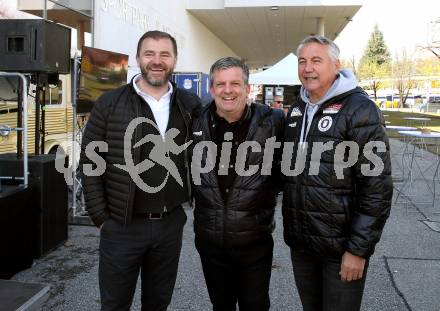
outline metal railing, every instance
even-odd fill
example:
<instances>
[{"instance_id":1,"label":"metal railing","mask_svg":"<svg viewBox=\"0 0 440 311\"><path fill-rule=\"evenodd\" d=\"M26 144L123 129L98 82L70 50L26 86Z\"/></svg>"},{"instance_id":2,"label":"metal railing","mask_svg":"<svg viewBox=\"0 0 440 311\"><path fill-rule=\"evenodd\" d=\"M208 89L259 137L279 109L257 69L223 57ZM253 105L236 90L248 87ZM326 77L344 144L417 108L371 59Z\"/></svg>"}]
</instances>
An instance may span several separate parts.
<instances>
[{"instance_id":1,"label":"metal railing","mask_svg":"<svg viewBox=\"0 0 440 311\"><path fill-rule=\"evenodd\" d=\"M23 135L23 182L24 186L28 186L28 148L27 144L28 140L28 119L27 110L28 106L27 97L27 80L24 74L12 72L0 72L0 76L5 77L19 77L22 81L21 103L22 103L21 107L22 109L24 122L22 127L11 127L5 124L0 126L0 136L7 136L13 131L21 131ZM1 179L7 179L7 176L2 176Z\"/></svg>"}]
</instances>

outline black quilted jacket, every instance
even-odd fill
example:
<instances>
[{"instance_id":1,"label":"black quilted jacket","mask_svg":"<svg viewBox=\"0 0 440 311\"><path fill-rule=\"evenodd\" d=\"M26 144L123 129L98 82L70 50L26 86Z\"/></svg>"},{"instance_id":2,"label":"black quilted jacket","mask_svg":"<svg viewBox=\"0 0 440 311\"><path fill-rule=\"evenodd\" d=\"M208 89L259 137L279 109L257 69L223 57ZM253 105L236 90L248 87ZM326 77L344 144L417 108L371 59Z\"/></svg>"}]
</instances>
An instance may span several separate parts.
<instances>
[{"instance_id":1,"label":"black quilted jacket","mask_svg":"<svg viewBox=\"0 0 440 311\"><path fill-rule=\"evenodd\" d=\"M279 169L277 159L280 153L276 150L271 174L265 175L260 174L261 170L250 176L237 176L230 191L226 203L222 198L217 179L217 174L214 170L201 174L201 184L192 187L195 201L194 218L194 228L197 239L219 246L227 245L232 246L249 245L269 236L273 232L275 224L273 216L276 203L276 196L279 191ZM246 161L247 165L257 165L261 167L266 139L273 137L279 142L281 141L284 127L284 113L280 110L275 110L259 104L251 104L252 115L246 140L258 142L262 147L261 152L248 152ZM194 142L192 146L202 141L211 141L209 125L213 117L208 105L198 115L194 116L192 129Z\"/></svg>"},{"instance_id":2,"label":"black quilted jacket","mask_svg":"<svg viewBox=\"0 0 440 311\"><path fill-rule=\"evenodd\" d=\"M388 138L386 134L383 117L380 111L360 88L355 88L322 104L314 116L307 139L308 144L304 172L296 176L285 176L284 192L282 212L283 212L284 234L286 243L294 249L302 249L320 256L340 257L345 251L366 258L372 254L390 212L393 189ZM289 110L285 129L285 142L294 142L291 169L295 167L298 143L306 104L299 100L298 104ZM343 170L342 178L338 179L335 169L335 146L343 141L353 141L359 146L360 154L354 165ZM383 152L372 149L383 164L383 172L377 176L364 176L361 171L361 165L370 168L369 161L363 154L363 147L370 141L383 141L387 149ZM311 154L313 142L327 143L333 141L333 148L323 153L320 160L312 159ZM315 168L319 164L317 174L309 174L311 163Z\"/></svg>"},{"instance_id":3,"label":"black quilted jacket","mask_svg":"<svg viewBox=\"0 0 440 311\"><path fill-rule=\"evenodd\" d=\"M124 135L129 124L134 118L142 116L141 107L143 100L136 92L131 83L104 94L95 103L82 138L80 164L82 169L84 164L94 164L85 154L85 147L92 141L105 141L108 145L108 152L97 152L106 162L106 169L104 174L100 176L82 176L83 185L87 211L93 222L98 226L102 224L110 216L121 224L128 224L131 220L133 209L133 200L136 186L129 173L115 166L116 163L125 165L124 150ZM192 110L200 105L200 100L196 95L180 89L173 85L172 101L177 103L184 119L187 129L187 136L190 132ZM138 126L132 139L132 152L135 165L141 162L140 155L140 148L133 149L134 143L142 137L138 132L141 128ZM187 157L184 162L188 163Z\"/></svg>"}]
</instances>

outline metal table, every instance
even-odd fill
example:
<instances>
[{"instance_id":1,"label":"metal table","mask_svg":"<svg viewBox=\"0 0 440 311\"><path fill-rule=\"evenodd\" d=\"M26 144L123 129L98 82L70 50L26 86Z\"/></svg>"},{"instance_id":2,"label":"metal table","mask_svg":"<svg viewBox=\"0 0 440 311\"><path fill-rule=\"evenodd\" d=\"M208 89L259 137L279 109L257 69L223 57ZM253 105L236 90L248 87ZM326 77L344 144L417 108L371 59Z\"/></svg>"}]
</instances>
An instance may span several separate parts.
<instances>
[{"instance_id":1,"label":"metal table","mask_svg":"<svg viewBox=\"0 0 440 311\"><path fill-rule=\"evenodd\" d=\"M403 181L403 177L405 174L405 167L403 162L404 160L404 155L407 150L406 147L406 143L407 136L403 136L404 142L404 146L395 152L391 151L391 160L396 159L396 161L392 161L397 164L398 168L397 169L399 170L393 170L393 180L396 181ZM386 130L389 131L391 130L396 131L415 131L418 129L414 127L402 126L390 125L386 125ZM401 176L397 175L395 175L396 171L400 171L401 172ZM401 156L401 160L399 162L396 158L400 156Z\"/></svg>"},{"instance_id":2,"label":"metal table","mask_svg":"<svg viewBox=\"0 0 440 311\"><path fill-rule=\"evenodd\" d=\"M431 121L431 118L423 117L404 117L403 119L408 121L408 125L410 126L414 123L417 122L419 122L423 125L421 126L426 126L428 121Z\"/></svg>"},{"instance_id":3,"label":"metal table","mask_svg":"<svg viewBox=\"0 0 440 311\"><path fill-rule=\"evenodd\" d=\"M427 133L423 133L420 131L406 130L408 131L397 131L402 135L407 137L405 150L408 150L411 143L413 143L413 147L408 164L408 175L404 177L404 181L400 189L396 188L398 192L395 202L397 203L399 197L402 196L411 201L413 186L415 179L414 175L416 168L421 177L420 179L427 188L432 196L432 201L426 202L412 202L419 204L431 204L434 208L436 201L436 183L438 182L439 174L440 158L438 154L440 142L440 133L436 132ZM435 142L437 153L435 161L426 170L422 170L416 155L416 147L415 141L419 139L433 139ZM425 176L425 173L432 167L433 169L433 175L432 180L428 180Z\"/></svg>"}]
</instances>

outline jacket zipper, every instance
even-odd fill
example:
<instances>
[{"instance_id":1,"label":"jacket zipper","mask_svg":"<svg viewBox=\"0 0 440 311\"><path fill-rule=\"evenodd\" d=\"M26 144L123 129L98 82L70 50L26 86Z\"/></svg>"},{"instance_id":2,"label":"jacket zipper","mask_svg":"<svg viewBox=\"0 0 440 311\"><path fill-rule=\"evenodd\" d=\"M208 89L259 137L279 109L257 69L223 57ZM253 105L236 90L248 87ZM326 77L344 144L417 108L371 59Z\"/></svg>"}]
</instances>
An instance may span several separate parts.
<instances>
[{"instance_id":1,"label":"jacket zipper","mask_svg":"<svg viewBox=\"0 0 440 311\"><path fill-rule=\"evenodd\" d=\"M186 173L187 190L190 207L193 208L192 190L190 176L188 153L187 148L185 148L184 153L184 162ZM185 142L185 146L188 141L189 135L189 134L191 130L190 126L191 118L191 114L185 110L184 112L181 106L180 102L177 98L177 95L176 98L176 102L179 108L181 114L184 120L187 131L186 130ZM184 117L187 116L188 120Z\"/></svg>"},{"instance_id":2,"label":"jacket zipper","mask_svg":"<svg viewBox=\"0 0 440 311\"><path fill-rule=\"evenodd\" d=\"M255 120L255 121L251 118L248 132L246 136L245 141L249 141L252 135L256 134L255 133L262 124L263 122L272 112L270 109L268 112L267 112L262 115L260 120ZM226 241L226 225L227 211L227 207L229 202L230 196L228 196L225 201L223 211L223 238L224 244ZM239 178L235 178L232 184L231 188L235 188L236 187L237 179ZM247 163L249 160L250 153L248 153L246 157L245 163ZM251 109L251 106L249 106L249 109ZM256 127L251 127L253 125Z\"/></svg>"},{"instance_id":3,"label":"jacket zipper","mask_svg":"<svg viewBox=\"0 0 440 311\"><path fill-rule=\"evenodd\" d=\"M257 130L257 128L261 126L263 122L272 112L271 110L262 115L260 120L258 121L259 122L255 121L255 128L251 129L252 122L252 118L251 121L250 125L249 123L249 128L245 141L249 141L251 137ZM249 160L250 153L247 153L247 154L245 162L246 164ZM237 178L235 178L231 188L234 188L236 183Z\"/></svg>"},{"instance_id":4,"label":"jacket zipper","mask_svg":"<svg viewBox=\"0 0 440 311\"><path fill-rule=\"evenodd\" d=\"M131 204L132 206L133 195L132 190L133 180L130 179L129 186L129 196L127 202L125 211L124 224L127 225L128 223L128 211L130 207ZM135 165L138 163L138 159L136 151L132 147L132 152L134 156L134 157L133 161ZM135 129L135 140L137 143L139 136L138 138L139 131L137 126ZM136 104L136 118L140 117L139 116L139 106L137 102Z\"/></svg>"}]
</instances>

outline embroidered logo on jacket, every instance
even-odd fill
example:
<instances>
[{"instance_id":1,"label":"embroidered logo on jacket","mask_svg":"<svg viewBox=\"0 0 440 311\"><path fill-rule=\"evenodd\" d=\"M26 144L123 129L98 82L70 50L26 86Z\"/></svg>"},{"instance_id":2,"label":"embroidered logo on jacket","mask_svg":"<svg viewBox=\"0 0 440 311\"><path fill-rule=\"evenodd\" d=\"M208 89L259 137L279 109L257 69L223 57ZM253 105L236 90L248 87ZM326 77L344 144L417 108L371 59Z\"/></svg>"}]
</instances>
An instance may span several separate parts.
<instances>
[{"instance_id":1,"label":"embroidered logo on jacket","mask_svg":"<svg viewBox=\"0 0 440 311\"><path fill-rule=\"evenodd\" d=\"M323 111L324 114L333 114L338 113L340 109L341 109L343 105L342 104L338 104L334 103L336 104L332 104L325 108Z\"/></svg>"},{"instance_id":2,"label":"embroidered logo on jacket","mask_svg":"<svg viewBox=\"0 0 440 311\"><path fill-rule=\"evenodd\" d=\"M293 117L298 116L302 116L302 114L299 108L297 107L296 107L292 109L290 116Z\"/></svg>"},{"instance_id":3,"label":"embroidered logo on jacket","mask_svg":"<svg viewBox=\"0 0 440 311\"><path fill-rule=\"evenodd\" d=\"M318 128L321 132L325 132L325 131L329 130L332 125L332 117L328 116L325 116L321 118L318 123Z\"/></svg>"}]
</instances>

